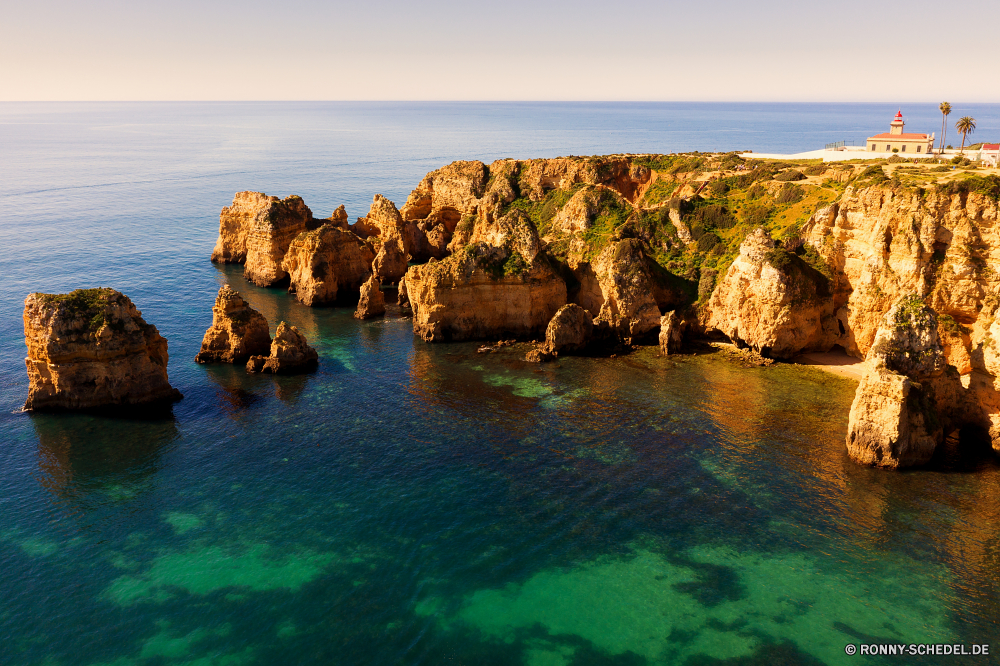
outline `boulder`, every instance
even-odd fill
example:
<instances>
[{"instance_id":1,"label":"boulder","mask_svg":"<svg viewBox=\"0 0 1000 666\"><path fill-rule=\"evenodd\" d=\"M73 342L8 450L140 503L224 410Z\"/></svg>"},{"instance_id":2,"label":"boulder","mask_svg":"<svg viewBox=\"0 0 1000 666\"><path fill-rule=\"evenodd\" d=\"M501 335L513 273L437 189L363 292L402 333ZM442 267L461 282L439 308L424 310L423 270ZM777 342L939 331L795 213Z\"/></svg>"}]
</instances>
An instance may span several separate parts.
<instances>
[{"instance_id":1,"label":"boulder","mask_svg":"<svg viewBox=\"0 0 1000 666\"><path fill-rule=\"evenodd\" d=\"M253 356L248 360L246 368L248 373L299 374L314 371L318 364L318 354L307 342L305 337L300 333L296 327L287 325L283 320L278 326L274 339L271 344L270 355L266 357L261 355Z\"/></svg>"},{"instance_id":2,"label":"boulder","mask_svg":"<svg viewBox=\"0 0 1000 666\"><path fill-rule=\"evenodd\" d=\"M550 352L565 353L582 351L590 341L593 333L593 321L590 313L579 305L570 303L562 306L551 319L546 329L545 349Z\"/></svg>"},{"instance_id":3,"label":"boulder","mask_svg":"<svg viewBox=\"0 0 1000 666\"><path fill-rule=\"evenodd\" d=\"M290 275L289 293L294 293L300 302L309 306L330 304L356 297L362 285L372 274L371 266L375 256L371 245L360 238L354 233L331 223L325 223L318 229L299 234L290 245L282 262L282 269ZM346 225L346 213L344 219Z\"/></svg>"},{"instance_id":4,"label":"boulder","mask_svg":"<svg viewBox=\"0 0 1000 666\"><path fill-rule=\"evenodd\" d=\"M364 284L361 288L359 302L354 317L363 320L383 316L386 311L385 300L380 284L373 274Z\"/></svg>"},{"instance_id":5,"label":"boulder","mask_svg":"<svg viewBox=\"0 0 1000 666\"><path fill-rule=\"evenodd\" d=\"M288 276L281 268L282 259L291 241L300 233L315 227L311 212L299 196L290 196L283 200L257 192L241 192L236 194L232 205L223 209L220 216L220 233L211 259L215 263L245 263L244 277L259 286L271 286Z\"/></svg>"},{"instance_id":6,"label":"boulder","mask_svg":"<svg viewBox=\"0 0 1000 666\"><path fill-rule=\"evenodd\" d=\"M682 324L681 319L675 311L671 311L661 317L660 322L659 345L663 355L668 355L680 352L683 343Z\"/></svg>"},{"instance_id":7,"label":"boulder","mask_svg":"<svg viewBox=\"0 0 1000 666\"><path fill-rule=\"evenodd\" d=\"M250 306L239 294L227 285L223 285L219 290L213 309L213 321L211 327L205 333L200 351L194 359L199 363L244 363L253 355L267 354L271 343L268 324L264 316Z\"/></svg>"},{"instance_id":8,"label":"boulder","mask_svg":"<svg viewBox=\"0 0 1000 666\"><path fill-rule=\"evenodd\" d=\"M884 317L866 359L866 368L851 408L847 439L847 450L852 459L862 464L888 468L899 468L928 463L944 436L943 425L935 395L934 380L942 377L945 367L944 354L940 344L935 313L916 296L907 296L898 300Z\"/></svg>"},{"instance_id":9,"label":"boulder","mask_svg":"<svg viewBox=\"0 0 1000 666\"><path fill-rule=\"evenodd\" d=\"M147 323L127 296L111 288L83 289L60 295L35 293L25 298L24 329L28 354L25 360L29 382L28 396L24 406L26 410L71 410L110 407L127 407L177 401L183 396L170 385L167 376L168 344L154 326Z\"/></svg>"}]
</instances>

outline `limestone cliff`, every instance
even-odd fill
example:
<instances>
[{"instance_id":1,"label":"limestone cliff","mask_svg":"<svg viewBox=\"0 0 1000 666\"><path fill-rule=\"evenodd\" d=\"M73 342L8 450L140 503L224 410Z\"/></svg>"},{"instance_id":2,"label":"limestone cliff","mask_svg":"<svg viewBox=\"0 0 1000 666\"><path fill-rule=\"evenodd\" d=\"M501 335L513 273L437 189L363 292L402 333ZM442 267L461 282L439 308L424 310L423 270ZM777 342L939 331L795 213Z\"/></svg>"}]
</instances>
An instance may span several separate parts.
<instances>
[{"instance_id":1,"label":"limestone cliff","mask_svg":"<svg viewBox=\"0 0 1000 666\"><path fill-rule=\"evenodd\" d=\"M211 327L205 333L200 351L194 359L199 363L245 363L251 355L267 354L271 343L267 320L228 285L223 285L219 290L213 309L213 321Z\"/></svg>"},{"instance_id":2,"label":"limestone cliff","mask_svg":"<svg viewBox=\"0 0 1000 666\"><path fill-rule=\"evenodd\" d=\"M33 293L25 299L24 328L28 355L25 361L29 380L29 392L24 408L28 410L49 410L131 406L179 400L182 395L169 384L167 373L167 340L160 335L155 326L147 323L126 295L111 289L80 289L63 295Z\"/></svg>"},{"instance_id":3,"label":"limestone cliff","mask_svg":"<svg viewBox=\"0 0 1000 666\"><path fill-rule=\"evenodd\" d=\"M944 375L945 361L938 334L936 314L916 296L907 296L898 300L884 317L866 359L866 369L851 408L847 439L848 454L857 462L880 467L895 468L925 464L931 459L944 433L933 381Z\"/></svg>"},{"instance_id":4,"label":"limestone cliff","mask_svg":"<svg viewBox=\"0 0 1000 666\"><path fill-rule=\"evenodd\" d=\"M997 223L998 203L987 178L926 188L904 187L887 183L850 185L838 202L818 212L803 228L803 236L837 272L836 293L846 305L843 318L850 337L845 346L853 354L864 357L873 342L881 317L899 296L917 293L937 312L969 330L972 337L962 346L972 346L985 337L1000 289L1000 277L990 266L1000 261L1000 227ZM964 354L956 349L956 364L968 366L958 359Z\"/></svg>"},{"instance_id":5,"label":"limestone cliff","mask_svg":"<svg viewBox=\"0 0 1000 666\"><path fill-rule=\"evenodd\" d=\"M368 216L360 218L351 229L361 237L371 239L377 249L372 269L378 280L383 283L395 284L405 275L409 259L410 241L403 218L393 203L381 195L375 194Z\"/></svg>"},{"instance_id":6,"label":"limestone cliff","mask_svg":"<svg viewBox=\"0 0 1000 666\"><path fill-rule=\"evenodd\" d=\"M721 331L738 345L750 347L765 357L790 358L807 350L821 349L826 350L843 341L834 306L828 278L795 254L779 246L763 228L758 228L743 241L739 254L713 292L707 306L706 329Z\"/></svg>"},{"instance_id":7,"label":"limestone cliff","mask_svg":"<svg viewBox=\"0 0 1000 666\"><path fill-rule=\"evenodd\" d=\"M300 302L309 306L324 305L356 298L362 285L372 274L372 263L375 258L373 247L351 231L327 223L315 230L301 233L291 242L282 262L282 268L290 277L289 293L294 293Z\"/></svg>"},{"instance_id":8,"label":"limestone cliff","mask_svg":"<svg viewBox=\"0 0 1000 666\"><path fill-rule=\"evenodd\" d=\"M281 266L282 260L291 241L299 234L316 226L311 212L299 196L290 196L283 200L257 192L241 192L236 194L232 205L223 209L220 218L220 232L211 260L222 263L245 263L244 277L259 286L271 286L288 276Z\"/></svg>"},{"instance_id":9,"label":"limestone cliff","mask_svg":"<svg viewBox=\"0 0 1000 666\"><path fill-rule=\"evenodd\" d=\"M410 268L406 275L406 290L414 315L414 332L428 341L479 339L494 337L528 337L541 335L554 313L566 302L566 284L550 265L541 247L537 233L530 220L521 211L513 211L491 222L477 224L469 243L459 251L445 259Z\"/></svg>"},{"instance_id":10,"label":"limestone cliff","mask_svg":"<svg viewBox=\"0 0 1000 666\"><path fill-rule=\"evenodd\" d=\"M406 225L406 233L410 241L410 251L414 261L423 262L431 257L442 258L447 254L447 247L452 238L456 227L462 219L474 216L487 183L489 169L480 161L457 161L428 174L410 194L401 212Z\"/></svg>"}]
</instances>

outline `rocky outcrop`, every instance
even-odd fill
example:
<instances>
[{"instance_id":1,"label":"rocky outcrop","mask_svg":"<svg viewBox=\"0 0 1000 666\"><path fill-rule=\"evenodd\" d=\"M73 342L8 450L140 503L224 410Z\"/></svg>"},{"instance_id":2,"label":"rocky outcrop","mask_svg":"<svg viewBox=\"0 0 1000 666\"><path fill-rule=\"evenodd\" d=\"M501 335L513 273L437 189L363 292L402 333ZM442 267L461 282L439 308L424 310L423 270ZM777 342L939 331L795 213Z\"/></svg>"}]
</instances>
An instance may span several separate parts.
<instances>
[{"instance_id":1,"label":"rocky outcrop","mask_svg":"<svg viewBox=\"0 0 1000 666\"><path fill-rule=\"evenodd\" d=\"M24 406L26 410L71 410L110 407L129 407L174 401L181 398L180 392L170 386L167 375L167 341L152 324L147 324L128 297L112 289L80 289L61 295L34 293L25 298L24 329L28 354L25 360L29 382L29 393Z\"/></svg>"},{"instance_id":2,"label":"rocky outcrop","mask_svg":"<svg viewBox=\"0 0 1000 666\"><path fill-rule=\"evenodd\" d=\"M541 334L554 314L566 301L566 284L552 267L544 254L535 227L523 212L515 210L489 223L479 220L467 245L444 260L411 267L405 276L407 294L414 313L414 332L427 341L435 341L534 336Z\"/></svg>"},{"instance_id":3,"label":"rocky outcrop","mask_svg":"<svg viewBox=\"0 0 1000 666\"><path fill-rule=\"evenodd\" d=\"M363 320L383 316L386 311L385 300L380 284L373 274L364 284L361 288L359 302L354 317Z\"/></svg>"},{"instance_id":4,"label":"rocky outcrop","mask_svg":"<svg viewBox=\"0 0 1000 666\"><path fill-rule=\"evenodd\" d=\"M428 174L410 194L401 212L406 225L406 232L410 242L410 252L414 261L422 262L432 257L443 258L447 253L447 247L457 226L463 218L474 216L486 187L489 169L480 161L457 161Z\"/></svg>"},{"instance_id":5,"label":"rocky outcrop","mask_svg":"<svg viewBox=\"0 0 1000 666\"><path fill-rule=\"evenodd\" d=\"M847 439L847 450L852 459L862 464L891 468L897 468L925 464L931 459L944 434L942 418L939 414L934 381L944 375L945 361L938 334L936 314L916 296L909 296L898 300L884 317L866 359L866 369L851 408Z\"/></svg>"},{"instance_id":6,"label":"rocky outcrop","mask_svg":"<svg viewBox=\"0 0 1000 666\"><path fill-rule=\"evenodd\" d=\"M559 309L552 318L546 328L545 347L550 352L566 354L584 350L591 340L593 333L593 322L591 314L577 304L566 304Z\"/></svg>"},{"instance_id":7,"label":"rocky outcrop","mask_svg":"<svg viewBox=\"0 0 1000 666\"><path fill-rule=\"evenodd\" d=\"M679 286L675 286L669 273L648 256L641 241L635 238L625 238L611 241L601 252L594 263L594 273L601 293L602 303L594 324L623 338L638 338L660 328L661 309L670 309L683 304L686 298Z\"/></svg>"},{"instance_id":8,"label":"rocky outcrop","mask_svg":"<svg viewBox=\"0 0 1000 666\"><path fill-rule=\"evenodd\" d=\"M289 292L294 293L300 302L309 306L324 305L356 298L361 287L372 275L372 263L375 257L372 247L351 231L327 223L315 230L299 234L290 245L282 262L282 268L290 277Z\"/></svg>"},{"instance_id":9,"label":"rocky outcrop","mask_svg":"<svg viewBox=\"0 0 1000 666\"><path fill-rule=\"evenodd\" d=\"M292 195L283 200L257 192L241 192L236 194L232 205L223 209L220 218L220 232L211 261L223 263L245 263L244 277L259 286L270 286L284 279L288 275L281 267L282 260L291 241L300 233L314 227L312 213L299 196Z\"/></svg>"},{"instance_id":10,"label":"rocky outcrop","mask_svg":"<svg viewBox=\"0 0 1000 666\"><path fill-rule=\"evenodd\" d=\"M295 374L310 372L316 369L318 362L318 354L313 348L309 346L305 337L300 333L296 327L287 325L283 320L278 326L274 339L271 344L269 356L253 356L248 360L246 368L248 373Z\"/></svg>"},{"instance_id":11,"label":"rocky outcrop","mask_svg":"<svg viewBox=\"0 0 1000 666\"><path fill-rule=\"evenodd\" d=\"M683 342L682 322L680 317L676 311L671 311L661 317L660 322L660 332L658 338L661 351L663 355L668 355L678 353L681 349Z\"/></svg>"},{"instance_id":12,"label":"rocky outcrop","mask_svg":"<svg viewBox=\"0 0 1000 666\"><path fill-rule=\"evenodd\" d=\"M205 333L200 351L194 359L199 363L244 363L253 355L267 354L271 344L268 323L263 315L251 307L239 294L227 285L223 285L219 290L213 309L213 321L211 327Z\"/></svg>"},{"instance_id":13,"label":"rocky outcrop","mask_svg":"<svg viewBox=\"0 0 1000 666\"><path fill-rule=\"evenodd\" d=\"M359 219L351 229L364 238L370 238L377 250L372 269L379 281L383 283L394 284L405 275L409 258L409 241L403 219L393 203L381 195L375 194L368 216Z\"/></svg>"},{"instance_id":14,"label":"rocky outcrop","mask_svg":"<svg viewBox=\"0 0 1000 666\"><path fill-rule=\"evenodd\" d=\"M831 266L837 279L833 289L838 308L843 303L842 319L849 334L844 345L848 352L863 358L872 344L883 315L899 297L917 293L940 315L948 317L969 330L969 349L983 340L992 321L992 303L1000 292L1000 274L989 268L1000 260L1000 229L997 198L986 193L962 188L960 184L921 190L882 184L848 187L840 201L816 213L803 228L803 237Z\"/></svg>"},{"instance_id":15,"label":"rocky outcrop","mask_svg":"<svg viewBox=\"0 0 1000 666\"><path fill-rule=\"evenodd\" d=\"M829 280L825 275L798 256L775 243L763 228L759 228L746 238L740 247L740 253L712 294L708 304L706 329L720 331L738 345L750 347L765 357L790 358L808 350L827 350L845 340L835 312Z\"/></svg>"}]
</instances>

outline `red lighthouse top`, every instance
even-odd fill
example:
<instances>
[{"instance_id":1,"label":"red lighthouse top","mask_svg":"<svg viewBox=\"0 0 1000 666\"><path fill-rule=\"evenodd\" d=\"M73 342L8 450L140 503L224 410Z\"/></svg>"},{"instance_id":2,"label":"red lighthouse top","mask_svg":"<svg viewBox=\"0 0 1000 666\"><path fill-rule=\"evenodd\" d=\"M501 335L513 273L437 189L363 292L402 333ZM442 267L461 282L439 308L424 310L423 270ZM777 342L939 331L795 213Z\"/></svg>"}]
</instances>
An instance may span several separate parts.
<instances>
[{"instance_id":1,"label":"red lighthouse top","mask_svg":"<svg viewBox=\"0 0 1000 666\"><path fill-rule=\"evenodd\" d=\"M902 121L903 119L903 117L900 110L899 109L895 117L896 122L897 121Z\"/></svg>"}]
</instances>

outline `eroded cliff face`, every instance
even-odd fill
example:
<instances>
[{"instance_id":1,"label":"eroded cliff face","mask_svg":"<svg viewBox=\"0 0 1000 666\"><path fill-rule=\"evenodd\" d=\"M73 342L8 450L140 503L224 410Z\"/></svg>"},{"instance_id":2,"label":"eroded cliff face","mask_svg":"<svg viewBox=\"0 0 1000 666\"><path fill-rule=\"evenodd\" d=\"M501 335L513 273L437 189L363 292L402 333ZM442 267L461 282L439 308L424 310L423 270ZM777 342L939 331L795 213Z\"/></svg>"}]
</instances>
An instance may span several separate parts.
<instances>
[{"instance_id":1,"label":"eroded cliff face","mask_svg":"<svg viewBox=\"0 0 1000 666\"><path fill-rule=\"evenodd\" d=\"M213 321L211 327L206 331L201 348L194 360L199 363L244 363L253 355L267 354L271 343L267 319L247 303L239 294L227 285L223 285L219 291L213 309Z\"/></svg>"},{"instance_id":2,"label":"eroded cliff face","mask_svg":"<svg viewBox=\"0 0 1000 666\"><path fill-rule=\"evenodd\" d=\"M883 318L866 358L866 369L851 408L847 439L848 454L857 462L878 467L897 468L925 464L930 460L943 437L944 431L935 390L935 381L944 375L945 361L938 334L936 314L916 296L907 296L897 300Z\"/></svg>"},{"instance_id":3,"label":"eroded cliff face","mask_svg":"<svg viewBox=\"0 0 1000 666\"><path fill-rule=\"evenodd\" d=\"M839 202L819 212L803 227L803 236L834 269L838 280L834 291L846 295L846 323L852 337L846 346L849 352L864 357L872 343L883 315L900 295L917 294L940 315L956 322L955 332L961 327L969 330L966 350L948 354L956 366L970 367L968 361L961 360L990 327L1000 285L1000 278L992 268L1000 259L1000 228L997 224L997 200L980 192L954 192L949 188L919 190L882 184L859 188L849 187Z\"/></svg>"},{"instance_id":4,"label":"eroded cliff face","mask_svg":"<svg viewBox=\"0 0 1000 666\"><path fill-rule=\"evenodd\" d=\"M409 258L410 240L406 232L406 225L393 202L376 193L368 215L359 219L351 229L360 236L370 240L377 251L371 269L380 283L395 284L405 275Z\"/></svg>"},{"instance_id":5,"label":"eroded cliff face","mask_svg":"<svg viewBox=\"0 0 1000 666\"><path fill-rule=\"evenodd\" d=\"M180 392L170 386L167 376L167 340L160 335L155 326L147 323L127 296L111 289L80 289L65 295L32 293L25 299L24 326L28 355L25 361L29 380L29 392L24 408L28 410L50 410L132 406L174 401L181 398Z\"/></svg>"},{"instance_id":6,"label":"eroded cliff face","mask_svg":"<svg viewBox=\"0 0 1000 666\"><path fill-rule=\"evenodd\" d=\"M410 241L410 251L414 261L423 262L431 257L442 258L448 253L447 246L452 239L455 229L462 219L474 216L486 187L489 172L486 165L478 161L457 161L428 174L410 194L401 212L406 225L406 233Z\"/></svg>"},{"instance_id":7,"label":"eroded cliff face","mask_svg":"<svg viewBox=\"0 0 1000 666\"><path fill-rule=\"evenodd\" d=\"M720 331L740 346L750 347L763 356L788 359L809 350L829 350L834 344L844 344L847 339L835 315L836 307L829 279L792 252L788 251L775 242L763 228L758 228L746 238L740 247L740 252L712 293L706 308L705 324L707 329Z\"/></svg>"},{"instance_id":8,"label":"eroded cliff face","mask_svg":"<svg viewBox=\"0 0 1000 666\"><path fill-rule=\"evenodd\" d=\"M299 234L291 243L282 261L282 269L290 276L289 293L293 293L300 302L309 306L323 305L357 298L362 284L372 275L372 266L375 256L372 246L352 232L328 223L315 230Z\"/></svg>"},{"instance_id":9,"label":"eroded cliff face","mask_svg":"<svg viewBox=\"0 0 1000 666\"><path fill-rule=\"evenodd\" d=\"M297 235L319 225L314 223L311 211L298 196L290 196L283 200L257 192L241 192L236 194L232 205L223 209L220 218L220 232L211 261L223 263L245 263L244 277L258 286L270 286L284 279L288 275L280 266L290 243Z\"/></svg>"},{"instance_id":10,"label":"eroded cliff face","mask_svg":"<svg viewBox=\"0 0 1000 666\"><path fill-rule=\"evenodd\" d=\"M427 341L478 339L494 337L539 337L554 314L566 301L566 286L542 252L536 230L526 215L519 211L513 211L490 223L477 224L470 242L459 251L445 259L410 268L405 277L408 298L414 313L414 332Z\"/></svg>"}]
</instances>

